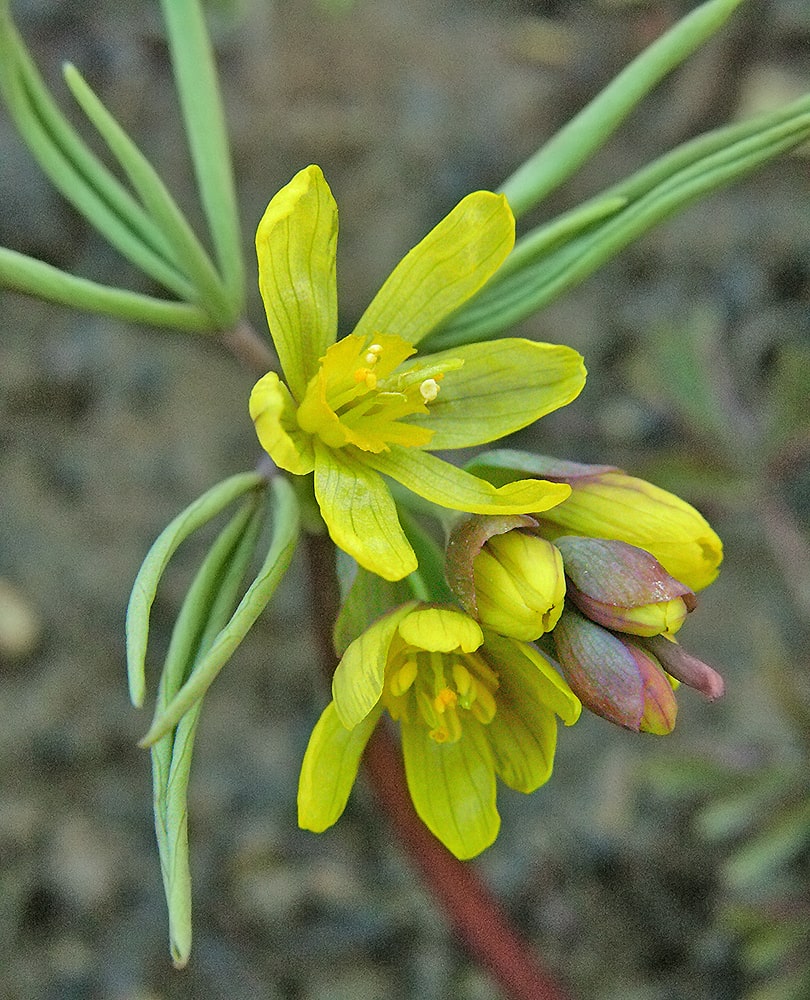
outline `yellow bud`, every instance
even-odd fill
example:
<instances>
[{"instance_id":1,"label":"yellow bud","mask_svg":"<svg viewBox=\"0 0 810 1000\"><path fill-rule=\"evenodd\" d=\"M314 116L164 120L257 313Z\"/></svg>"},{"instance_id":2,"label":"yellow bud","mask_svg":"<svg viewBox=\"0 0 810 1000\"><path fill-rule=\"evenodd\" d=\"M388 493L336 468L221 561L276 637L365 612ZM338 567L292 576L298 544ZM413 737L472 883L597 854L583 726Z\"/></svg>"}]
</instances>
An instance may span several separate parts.
<instances>
[{"instance_id":1,"label":"yellow bud","mask_svg":"<svg viewBox=\"0 0 810 1000\"><path fill-rule=\"evenodd\" d=\"M554 628L562 611L565 589L565 581L562 558L555 546L543 539L518 529L489 537L474 559L473 568L476 601L479 620L487 627L500 634L527 641L535 639Z\"/></svg>"},{"instance_id":2,"label":"yellow bud","mask_svg":"<svg viewBox=\"0 0 810 1000\"><path fill-rule=\"evenodd\" d=\"M540 515L546 536L552 538L559 534L581 535L627 542L651 553L672 576L694 591L704 588L716 578L722 558L722 542L698 511L682 499L643 480L615 471L602 471L591 475L574 476L569 480L572 490L570 497L556 507Z\"/></svg>"}]
</instances>

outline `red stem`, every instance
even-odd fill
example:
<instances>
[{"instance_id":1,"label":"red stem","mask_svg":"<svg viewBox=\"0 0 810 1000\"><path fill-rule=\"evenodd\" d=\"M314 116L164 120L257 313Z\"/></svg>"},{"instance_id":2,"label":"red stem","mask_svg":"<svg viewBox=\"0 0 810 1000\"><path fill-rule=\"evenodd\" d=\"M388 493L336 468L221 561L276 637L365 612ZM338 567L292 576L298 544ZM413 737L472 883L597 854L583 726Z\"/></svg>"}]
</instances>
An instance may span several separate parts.
<instances>
[{"instance_id":1,"label":"red stem","mask_svg":"<svg viewBox=\"0 0 810 1000\"><path fill-rule=\"evenodd\" d=\"M365 752L364 761L366 774L382 807L415 868L419 870L425 884L449 919L457 935L480 965L489 972L511 1000L566 1000L566 995L543 968L517 934L497 901L483 884L473 866L454 857L428 830L415 813L407 787L399 749L390 732L379 725Z\"/></svg>"}]
</instances>

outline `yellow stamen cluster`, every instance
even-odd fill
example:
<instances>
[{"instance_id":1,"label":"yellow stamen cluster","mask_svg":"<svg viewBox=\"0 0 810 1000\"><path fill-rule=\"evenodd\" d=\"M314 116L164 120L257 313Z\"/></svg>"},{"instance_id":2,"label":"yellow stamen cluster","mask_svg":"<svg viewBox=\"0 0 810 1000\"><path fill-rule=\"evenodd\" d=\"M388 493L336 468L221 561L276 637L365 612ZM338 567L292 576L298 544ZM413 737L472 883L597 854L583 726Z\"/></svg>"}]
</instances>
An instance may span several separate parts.
<instances>
[{"instance_id":1,"label":"yellow stamen cluster","mask_svg":"<svg viewBox=\"0 0 810 1000\"><path fill-rule=\"evenodd\" d=\"M372 341L352 334L330 347L321 361L319 371L310 382L297 414L298 423L304 431L319 435L326 444L336 448L350 443L363 450L377 452L385 450L390 443L421 446L429 442L432 431L407 423L408 416L428 413L427 406L437 398L445 372L460 367L462 363L460 359L446 359L436 366L410 362L404 370L400 367L414 352L414 348L396 335L378 334Z\"/></svg>"},{"instance_id":2,"label":"yellow stamen cluster","mask_svg":"<svg viewBox=\"0 0 810 1000\"><path fill-rule=\"evenodd\" d=\"M430 738L439 743L456 742L462 735L464 716L469 712L479 723L488 724L496 713L495 691L498 687L498 677L477 653L438 653L408 649L390 656L383 695L383 701L392 718L423 722L428 727Z\"/></svg>"}]
</instances>

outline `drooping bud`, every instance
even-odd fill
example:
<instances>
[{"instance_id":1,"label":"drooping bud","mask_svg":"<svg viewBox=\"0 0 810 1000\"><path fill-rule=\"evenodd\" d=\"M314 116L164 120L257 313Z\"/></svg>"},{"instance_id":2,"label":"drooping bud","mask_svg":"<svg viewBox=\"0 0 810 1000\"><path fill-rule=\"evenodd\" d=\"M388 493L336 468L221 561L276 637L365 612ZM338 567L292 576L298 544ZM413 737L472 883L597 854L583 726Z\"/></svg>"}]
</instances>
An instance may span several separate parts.
<instances>
[{"instance_id":1,"label":"drooping bud","mask_svg":"<svg viewBox=\"0 0 810 1000\"><path fill-rule=\"evenodd\" d=\"M611 633L572 610L566 608L553 633L557 654L563 673L571 688L587 708L609 721L631 730L663 735L673 731L677 714L677 704L671 683L656 657L635 643Z\"/></svg>"},{"instance_id":2,"label":"drooping bud","mask_svg":"<svg viewBox=\"0 0 810 1000\"><path fill-rule=\"evenodd\" d=\"M568 483L572 490L571 497L538 517L541 532L552 541L559 535L572 534L624 541L650 552L673 577L697 592L716 579L722 559L722 542L699 512L674 494L608 466L585 465L517 451L501 450L485 453L470 465L471 469L498 485L529 473L545 480Z\"/></svg>"},{"instance_id":3,"label":"drooping bud","mask_svg":"<svg viewBox=\"0 0 810 1000\"><path fill-rule=\"evenodd\" d=\"M673 578L649 552L620 541L576 536L562 536L553 543L561 550L568 580L568 597L585 616L609 629L641 636L651 636L663 633L672 634L681 626L686 616L696 605L695 597L689 588Z\"/></svg>"},{"instance_id":4,"label":"drooping bud","mask_svg":"<svg viewBox=\"0 0 810 1000\"><path fill-rule=\"evenodd\" d=\"M642 640L641 645L655 656L668 673L686 685L699 691L707 698L712 701L722 697L724 690L724 682L722 676L704 662L686 652L677 642L662 635Z\"/></svg>"},{"instance_id":5,"label":"drooping bud","mask_svg":"<svg viewBox=\"0 0 810 1000\"><path fill-rule=\"evenodd\" d=\"M499 634L526 641L533 640L554 628L562 611L565 592L565 581L562 558L555 546L530 531L537 523L529 516L518 515L510 517L472 517L460 523L452 533L447 549L447 579L465 609L485 626Z\"/></svg>"}]
</instances>

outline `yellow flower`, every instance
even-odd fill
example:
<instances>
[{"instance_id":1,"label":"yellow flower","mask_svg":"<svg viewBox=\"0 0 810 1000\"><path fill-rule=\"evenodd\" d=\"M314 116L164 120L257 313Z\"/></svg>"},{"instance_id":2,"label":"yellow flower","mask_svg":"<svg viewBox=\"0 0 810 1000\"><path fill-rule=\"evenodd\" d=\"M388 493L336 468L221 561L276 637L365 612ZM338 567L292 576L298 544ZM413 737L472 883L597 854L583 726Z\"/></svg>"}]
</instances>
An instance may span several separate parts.
<instances>
[{"instance_id":1,"label":"yellow flower","mask_svg":"<svg viewBox=\"0 0 810 1000\"><path fill-rule=\"evenodd\" d=\"M400 722L405 769L410 794L422 822L459 858L474 857L493 842L501 825L496 805L496 776L513 789L531 793L550 777L556 743L556 715L569 726L580 716L581 704L548 660L531 645L483 631L473 619L457 609L409 602L381 618L347 647L333 679L333 697L313 731L302 765L298 794L299 825L319 833L334 823L344 810L367 741L384 710Z\"/></svg>"},{"instance_id":2,"label":"yellow flower","mask_svg":"<svg viewBox=\"0 0 810 1000\"><path fill-rule=\"evenodd\" d=\"M250 412L261 444L279 466L294 474L314 473L315 494L332 539L364 567L392 581L403 578L417 567L416 557L399 524L394 502L382 476L389 476L435 504L472 513L515 513L546 510L569 496L569 486L530 479L498 488L433 456L426 450L463 448L490 442L525 426L576 397L585 381L581 356L569 348L514 338L464 346L422 357L415 356L418 343L487 282L509 253L514 243L514 219L504 197L481 191L467 196L393 270L351 334L337 341L336 255L337 206L318 166L303 169L272 199L258 227L256 239L260 286L270 329L287 383L272 371L259 380L250 396Z\"/></svg>"}]
</instances>

